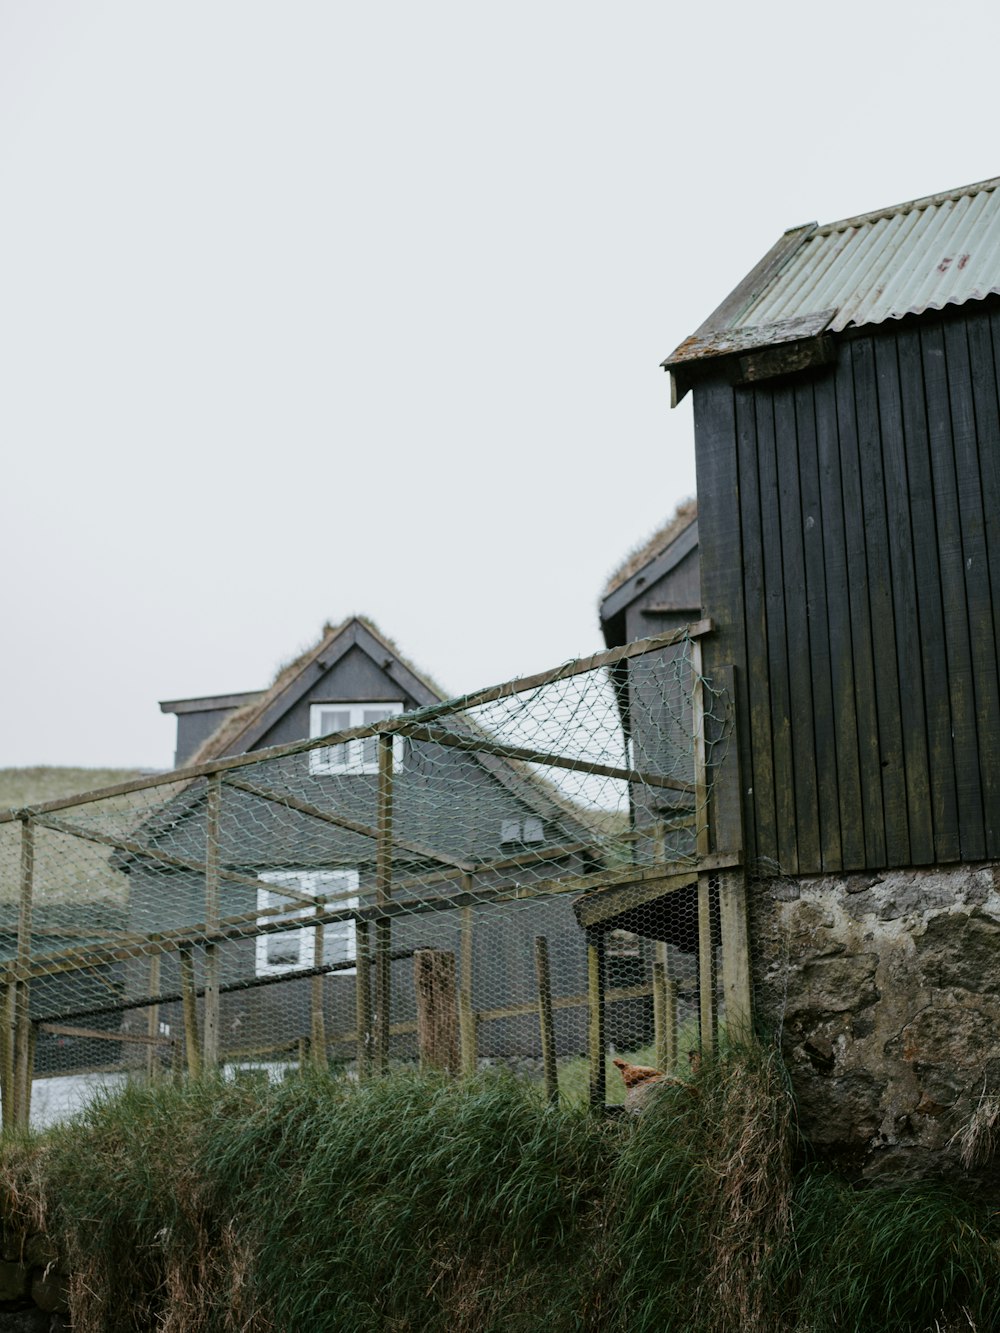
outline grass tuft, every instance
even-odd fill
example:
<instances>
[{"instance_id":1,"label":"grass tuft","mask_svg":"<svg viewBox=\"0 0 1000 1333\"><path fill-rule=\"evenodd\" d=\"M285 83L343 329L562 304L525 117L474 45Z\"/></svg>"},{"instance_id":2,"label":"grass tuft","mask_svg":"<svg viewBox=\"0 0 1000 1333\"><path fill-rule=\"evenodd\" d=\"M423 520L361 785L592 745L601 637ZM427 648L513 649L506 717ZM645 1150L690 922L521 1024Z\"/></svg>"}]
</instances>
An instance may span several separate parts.
<instances>
[{"instance_id":1,"label":"grass tuft","mask_svg":"<svg viewBox=\"0 0 1000 1333\"><path fill-rule=\"evenodd\" d=\"M282 1333L294 1329L417 1333L599 1333L612 1327L654 1333L979 1333L1000 1327L1000 1247L991 1209L937 1187L858 1190L814 1169L794 1168L792 1105L777 1054L759 1047L732 1051L694 1071L689 1083L657 1085L641 1115L596 1119L580 1106L548 1106L537 1088L493 1072L465 1081L402 1072L363 1086L315 1071L274 1085L207 1079L182 1085L133 1086L95 1101L73 1122L39 1136L5 1137L0 1148L7 1235L48 1232L72 1274L73 1327L81 1333L132 1333L153 1327L172 1333Z\"/></svg>"}]
</instances>

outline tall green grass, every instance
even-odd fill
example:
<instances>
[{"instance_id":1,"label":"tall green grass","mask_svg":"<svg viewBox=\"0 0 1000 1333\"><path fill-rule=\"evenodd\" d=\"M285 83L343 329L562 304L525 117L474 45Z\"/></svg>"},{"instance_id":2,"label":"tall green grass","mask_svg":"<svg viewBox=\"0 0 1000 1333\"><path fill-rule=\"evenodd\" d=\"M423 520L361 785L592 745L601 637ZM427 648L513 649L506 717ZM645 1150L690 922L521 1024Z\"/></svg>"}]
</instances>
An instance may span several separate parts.
<instances>
[{"instance_id":1,"label":"tall green grass","mask_svg":"<svg viewBox=\"0 0 1000 1333\"><path fill-rule=\"evenodd\" d=\"M4 1141L0 1154L8 1228L49 1231L71 1270L74 1328L82 1333L161 1329L169 1333L363 1333L383 1329L411 1333L589 1333L621 1328L634 1333L921 1333L952 1327L984 1333L1000 1326L998 1229L990 1209L936 1188L858 1191L814 1169L795 1168L792 1107L775 1053L753 1048L707 1063L686 1083L660 1086L639 1117L595 1118L577 1106L547 1106L537 1089L501 1075L467 1080L400 1074L362 1086L314 1073L273 1086L208 1080L179 1086L133 1087L93 1104L75 1122L38 1137Z\"/></svg>"}]
</instances>

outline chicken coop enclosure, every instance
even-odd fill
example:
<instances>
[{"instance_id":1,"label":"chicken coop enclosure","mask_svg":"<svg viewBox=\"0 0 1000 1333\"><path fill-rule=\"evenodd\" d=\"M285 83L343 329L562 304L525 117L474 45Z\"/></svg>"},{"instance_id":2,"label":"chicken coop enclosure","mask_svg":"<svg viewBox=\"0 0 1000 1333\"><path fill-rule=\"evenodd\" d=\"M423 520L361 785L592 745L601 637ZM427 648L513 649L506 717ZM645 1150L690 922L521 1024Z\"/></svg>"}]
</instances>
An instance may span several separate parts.
<instances>
[{"instance_id":1,"label":"chicken coop enclosure","mask_svg":"<svg viewBox=\"0 0 1000 1333\"><path fill-rule=\"evenodd\" d=\"M608 1058L621 1053L666 1070L717 1039L720 1026L749 1022L749 992L731 677L701 673L701 639L712 625L701 623L449 701L322 736L0 814L0 1078L4 1124L24 1124L47 1085L180 1076L218 1068L228 1076L281 1076L311 1063L367 1079L400 1062L422 1061L462 1073L492 1063L544 1080L548 1089L605 1101Z\"/></svg>"}]
</instances>

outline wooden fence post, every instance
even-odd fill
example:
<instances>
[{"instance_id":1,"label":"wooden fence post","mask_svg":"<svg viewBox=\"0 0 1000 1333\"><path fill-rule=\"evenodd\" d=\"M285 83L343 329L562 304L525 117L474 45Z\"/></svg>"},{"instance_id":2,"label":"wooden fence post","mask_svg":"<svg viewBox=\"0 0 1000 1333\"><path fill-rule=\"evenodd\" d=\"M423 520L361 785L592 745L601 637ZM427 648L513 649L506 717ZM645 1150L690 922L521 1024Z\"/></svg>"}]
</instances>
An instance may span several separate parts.
<instances>
[{"instance_id":1,"label":"wooden fence post","mask_svg":"<svg viewBox=\"0 0 1000 1333\"><path fill-rule=\"evenodd\" d=\"M372 1021L369 930L367 922L357 921L355 931L356 973L355 1003L357 1036L356 1055L357 1076L360 1081L366 1081L371 1071L371 1034Z\"/></svg>"},{"instance_id":2,"label":"wooden fence post","mask_svg":"<svg viewBox=\"0 0 1000 1333\"><path fill-rule=\"evenodd\" d=\"M744 1042L750 1038L752 1031L752 1007L745 875L741 869L720 873L718 877L720 926L722 945L722 972L727 1037L732 1042Z\"/></svg>"},{"instance_id":3,"label":"wooden fence post","mask_svg":"<svg viewBox=\"0 0 1000 1333\"><path fill-rule=\"evenodd\" d=\"M588 1011L589 1099L591 1110L603 1110L606 1097L605 1054L605 1013L603 984L605 943L604 932L598 928L590 928L587 932Z\"/></svg>"},{"instance_id":4,"label":"wooden fence post","mask_svg":"<svg viewBox=\"0 0 1000 1333\"><path fill-rule=\"evenodd\" d=\"M538 993L540 1034L544 1082L547 1099L554 1104L558 1102L558 1077L554 1027L548 942L545 936L536 936L535 941L535 959Z\"/></svg>"},{"instance_id":5,"label":"wooden fence post","mask_svg":"<svg viewBox=\"0 0 1000 1333\"><path fill-rule=\"evenodd\" d=\"M178 955L185 1038L185 1049L189 1076L197 1077L201 1074L202 1064L197 1013L197 1000L194 975L193 946L189 944L179 946Z\"/></svg>"},{"instance_id":6,"label":"wooden fence post","mask_svg":"<svg viewBox=\"0 0 1000 1333\"><path fill-rule=\"evenodd\" d=\"M29 818L21 818L20 892L17 946L18 979L15 986L14 1069L14 1094L12 1102L12 1123L24 1128L29 1125L33 1069L33 1046L30 1015L30 985L27 970L31 960L31 941L33 906L35 849L34 840L34 828Z\"/></svg>"},{"instance_id":7,"label":"wooden fence post","mask_svg":"<svg viewBox=\"0 0 1000 1333\"><path fill-rule=\"evenodd\" d=\"M221 803L221 781L218 773L209 775L206 813L205 902L205 922L209 930L218 929L220 919L219 854ZM218 1066L220 1005L218 944L207 943L204 950L205 976L203 1022L203 1062L205 1070L213 1070Z\"/></svg>"},{"instance_id":8,"label":"wooden fence post","mask_svg":"<svg viewBox=\"0 0 1000 1333\"><path fill-rule=\"evenodd\" d=\"M465 905L461 910L460 938L461 942L461 968L459 994L459 1017L462 1073L468 1077L476 1072L478 1055L478 1037L477 1020L473 1002L474 950L473 931L474 927L473 908ZM472 892L472 875L465 874L462 881L463 892Z\"/></svg>"},{"instance_id":9,"label":"wooden fence post","mask_svg":"<svg viewBox=\"0 0 1000 1333\"><path fill-rule=\"evenodd\" d=\"M653 965L653 995L655 1062L657 1068L665 1071L674 1069L677 1058L677 983L669 977L669 962L666 943L657 942L657 958Z\"/></svg>"},{"instance_id":10,"label":"wooden fence post","mask_svg":"<svg viewBox=\"0 0 1000 1333\"><path fill-rule=\"evenodd\" d=\"M154 1042L159 1036L159 1005L155 1004L150 1005L147 1014L147 1034L151 1039L146 1055L147 1077L153 1082L159 1075L159 1060L158 1047ZM148 995L153 996L160 994L161 955L153 954L149 958L148 981Z\"/></svg>"},{"instance_id":11,"label":"wooden fence post","mask_svg":"<svg viewBox=\"0 0 1000 1333\"><path fill-rule=\"evenodd\" d=\"M421 1067L443 1069L453 1074L459 1071L458 1017L454 954L447 951L419 948L414 955L414 970L416 991L418 1051Z\"/></svg>"},{"instance_id":12,"label":"wooden fence post","mask_svg":"<svg viewBox=\"0 0 1000 1333\"><path fill-rule=\"evenodd\" d=\"M710 780L707 768L706 724L702 650L700 641L691 640L690 653L692 677L692 711L696 836L696 848L699 858L709 856L711 848L709 809ZM712 924L712 884L711 875L699 874L697 895L698 913L698 927L700 1047L703 1054L714 1052L717 1044L716 981Z\"/></svg>"},{"instance_id":13,"label":"wooden fence post","mask_svg":"<svg viewBox=\"0 0 1000 1333\"><path fill-rule=\"evenodd\" d=\"M378 734L378 777L376 831L376 906L385 906L391 898L392 886L393 760L393 735ZM384 1074L388 1067L391 996L391 923L389 918L380 918L375 921L375 1038L374 1062L376 1074Z\"/></svg>"},{"instance_id":14,"label":"wooden fence post","mask_svg":"<svg viewBox=\"0 0 1000 1333\"><path fill-rule=\"evenodd\" d=\"M14 1038L16 1015L16 983L9 978L3 986L3 1001L0 1016L0 1105L4 1128L10 1128L16 1124L16 1089L14 1045Z\"/></svg>"},{"instance_id":15,"label":"wooden fence post","mask_svg":"<svg viewBox=\"0 0 1000 1333\"><path fill-rule=\"evenodd\" d=\"M324 1009L324 975L318 972L311 980L311 1005L310 1044L313 1061L317 1068L327 1068L328 1064ZM324 961L324 943L325 927L321 924L313 927L313 967L320 968ZM319 899L316 904L315 914L320 915L326 908L325 900Z\"/></svg>"}]
</instances>

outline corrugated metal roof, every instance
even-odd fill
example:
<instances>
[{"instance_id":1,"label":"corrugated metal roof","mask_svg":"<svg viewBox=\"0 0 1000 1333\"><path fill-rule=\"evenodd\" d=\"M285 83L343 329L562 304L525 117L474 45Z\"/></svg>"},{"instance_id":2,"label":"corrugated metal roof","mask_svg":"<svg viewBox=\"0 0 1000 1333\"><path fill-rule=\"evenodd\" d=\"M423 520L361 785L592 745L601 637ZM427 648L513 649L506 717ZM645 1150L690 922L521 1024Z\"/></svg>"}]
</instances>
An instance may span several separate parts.
<instances>
[{"instance_id":1,"label":"corrugated metal roof","mask_svg":"<svg viewBox=\"0 0 1000 1333\"><path fill-rule=\"evenodd\" d=\"M790 341L797 337L867 325L1000 293L1000 177L819 227L811 224L788 231L708 320L663 363L667 366Z\"/></svg>"}]
</instances>

